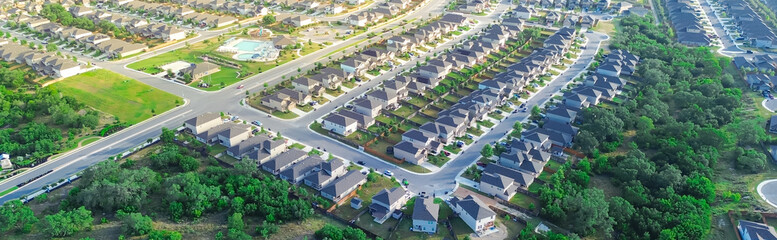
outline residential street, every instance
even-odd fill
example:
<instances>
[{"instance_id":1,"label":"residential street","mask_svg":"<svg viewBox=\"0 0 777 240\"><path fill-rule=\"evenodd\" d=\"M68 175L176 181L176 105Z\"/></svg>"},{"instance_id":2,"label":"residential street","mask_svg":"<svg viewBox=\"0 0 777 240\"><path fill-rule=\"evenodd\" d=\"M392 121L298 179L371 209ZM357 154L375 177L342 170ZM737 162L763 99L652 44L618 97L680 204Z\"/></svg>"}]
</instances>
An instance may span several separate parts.
<instances>
[{"instance_id":1,"label":"residential street","mask_svg":"<svg viewBox=\"0 0 777 240\"><path fill-rule=\"evenodd\" d=\"M50 183L58 181L99 162L121 153L159 135L162 127L178 128L185 120L206 112L228 112L248 121L259 120L268 128L289 138L314 147L319 147L347 160L365 162L367 166L382 171L388 169L395 173L397 179L406 179L410 182L409 189L415 193L442 194L453 191L455 185L454 178L478 159L483 145L499 139L512 128L513 122L526 119L530 113L520 112L509 116L457 157L449 162L437 172L422 174L410 172L327 137L317 134L308 128L309 124L384 81L393 77L405 69L415 66L415 61L423 61L424 56L419 56L394 70L383 74L346 93L316 110L293 120L278 119L240 103L245 96L246 90L253 92L261 91L265 83L271 86L282 81L284 76L288 77L297 74L297 68L301 68L303 72L314 67L315 62L329 61L324 56L338 49L366 38L368 33L329 46L323 49L259 74L219 91L206 92L126 68L126 64L140 59L144 59L184 46L182 42L135 57L115 62L96 62L95 65L127 76L187 99L186 104L81 148L67 153L44 164L0 183L0 190L4 190L51 170L52 172L15 191L0 198L1 203L33 192ZM602 42L608 38L605 34L596 33L585 33L589 40L578 61L528 100L527 106L542 105L574 78L585 71ZM425 54L430 57L435 53L441 52L482 29L500 18L501 14L510 8L509 1L503 1L490 15L469 17L478 21L471 31L465 33ZM430 1L426 5L407 15L369 31L381 34L372 39L379 39L382 35L393 36L392 31L382 32L402 23L402 19L421 18L440 13L446 4L442 1ZM198 42L222 33L227 30L203 32L189 42ZM332 59L340 58L344 53L338 51L332 55ZM358 49L352 47L347 49L346 55ZM234 89L241 84L245 85L244 89Z\"/></svg>"}]
</instances>

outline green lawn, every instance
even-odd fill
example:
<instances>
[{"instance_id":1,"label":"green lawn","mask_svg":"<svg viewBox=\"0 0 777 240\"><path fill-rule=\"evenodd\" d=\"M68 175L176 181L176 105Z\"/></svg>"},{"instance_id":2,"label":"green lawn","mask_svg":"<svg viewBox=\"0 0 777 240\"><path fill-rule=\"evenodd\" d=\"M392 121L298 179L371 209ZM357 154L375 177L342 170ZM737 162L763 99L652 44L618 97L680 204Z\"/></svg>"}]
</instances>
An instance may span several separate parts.
<instances>
[{"instance_id":1,"label":"green lawn","mask_svg":"<svg viewBox=\"0 0 777 240\"><path fill-rule=\"evenodd\" d=\"M7 194L19 188L16 186L14 186L4 191L0 192L0 196L2 196Z\"/></svg>"},{"instance_id":2,"label":"green lawn","mask_svg":"<svg viewBox=\"0 0 777 240\"><path fill-rule=\"evenodd\" d=\"M56 88L63 94L67 96L71 96L88 105L94 108L117 117L122 121L134 124L171 109L178 104L182 103L182 99L174 95L154 88L150 86L122 75L103 69L99 69L67 78L52 85Z\"/></svg>"},{"instance_id":3,"label":"green lawn","mask_svg":"<svg viewBox=\"0 0 777 240\"><path fill-rule=\"evenodd\" d=\"M199 63L204 61L198 58L204 54L208 54L212 57L220 58L240 65L241 69L249 73L248 76L236 77L239 69L225 67L221 67L221 71L215 73L208 77L203 78L204 81L210 80L212 84L209 88L203 89L210 91L217 90L239 81L251 75L268 70L297 58L296 50L292 50L283 51L276 61L266 62L251 62L234 60L232 57L233 53L222 53L215 51L229 37L221 37L221 41L216 37L189 46L164 53L151 58L140 61L127 65L128 68L137 70L152 74L158 73L162 71L159 67L177 61L184 61L192 63ZM306 54L312 51L321 50L321 46L315 44L307 49L303 48L301 53ZM220 85L223 81L224 85Z\"/></svg>"},{"instance_id":4,"label":"green lawn","mask_svg":"<svg viewBox=\"0 0 777 240\"><path fill-rule=\"evenodd\" d=\"M537 194L539 194L539 191L540 189L543 185L537 182L535 182L528 186L528 188L529 192Z\"/></svg>"},{"instance_id":5,"label":"green lawn","mask_svg":"<svg viewBox=\"0 0 777 240\"><path fill-rule=\"evenodd\" d=\"M482 121L477 121L477 124L481 125L483 127L490 128L494 126L495 124L493 122L484 120Z\"/></svg>"},{"instance_id":6,"label":"green lawn","mask_svg":"<svg viewBox=\"0 0 777 240\"><path fill-rule=\"evenodd\" d=\"M396 110L392 111L392 113L400 117L406 118L407 117L415 111L409 107L402 105L404 106L402 106Z\"/></svg>"},{"instance_id":7,"label":"green lawn","mask_svg":"<svg viewBox=\"0 0 777 240\"><path fill-rule=\"evenodd\" d=\"M519 192L519 193L515 194L510 200L510 202L524 208L532 210L540 207L539 205L539 201L536 199L528 196Z\"/></svg>"},{"instance_id":8,"label":"green lawn","mask_svg":"<svg viewBox=\"0 0 777 240\"><path fill-rule=\"evenodd\" d=\"M501 120L505 117L503 115L495 113L496 112L491 112L493 113L489 113L488 116L495 119L500 120Z\"/></svg>"},{"instance_id":9,"label":"green lawn","mask_svg":"<svg viewBox=\"0 0 777 240\"><path fill-rule=\"evenodd\" d=\"M292 148L301 149L305 148L305 146L299 143L294 143L289 147Z\"/></svg>"},{"instance_id":10,"label":"green lawn","mask_svg":"<svg viewBox=\"0 0 777 240\"><path fill-rule=\"evenodd\" d=\"M477 136L481 136L484 132L482 130L475 128L469 128L468 130L467 128L467 133Z\"/></svg>"},{"instance_id":11,"label":"green lawn","mask_svg":"<svg viewBox=\"0 0 777 240\"><path fill-rule=\"evenodd\" d=\"M283 119L293 119L299 117L299 115L295 113L290 111L286 112L277 111L273 111L272 114L274 116Z\"/></svg>"},{"instance_id":12,"label":"green lawn","mask_svg":"<svg viewBox=\"0 0 777 240\"><path fill-rule=\"evenodd\" d=\"M418 96L414 96L416 97L412 97L409 101L406 101L411 104L420 108L422 108L428 104L428 100L427 102L424 98Z\"/></svg>"},{"instance_id":13,"label":"green lawn","mask_svg":"<svg viewBox=\"0 0 777 240\"><path fill-rule=\"evenodd\" d=\"M460 218L456 217L458 218L454 218L451 222L451 226L456 234L457 239L463 239L473 233L474 233L470 227Z\"/></svg>"},{"instance_id":14,"label":"green lawn","mask_svg":"<svg viewBox=\"0 0 777 240\"><path fill-rule=\"evenodd\" d=\"M423 124L427 122L433 121L432 120L422 116L423 115L417 115L409 119L411 121L422 125Z\"/></svg>"}]
</instances>

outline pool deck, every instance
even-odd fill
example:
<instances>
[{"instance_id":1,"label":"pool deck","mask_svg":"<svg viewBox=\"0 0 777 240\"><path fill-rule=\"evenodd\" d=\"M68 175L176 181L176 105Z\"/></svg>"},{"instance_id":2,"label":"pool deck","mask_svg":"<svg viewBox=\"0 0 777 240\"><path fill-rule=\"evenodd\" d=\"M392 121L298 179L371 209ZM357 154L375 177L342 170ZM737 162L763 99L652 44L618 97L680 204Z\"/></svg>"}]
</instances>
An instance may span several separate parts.
<instances>
[{"instance_id":1,"label":"pool deck","mask_svg":"<svg viewBox=\"0 0 777 240\"><path fill-rule=\"evenodd\" d=\"M280 52L272 43L271 41L246 39L242 38L229 39L224 45L223 45L217 49L217 51L235 53L232 57L233 59L241 61L257 61L264 62L276 60L279 56ZM241 58L240 56L250 55L252 56L258 54L260 57L252 58ZM240 43L247 43L248 46L237 46L242 44Z\"/></svg>"}]
</instances>

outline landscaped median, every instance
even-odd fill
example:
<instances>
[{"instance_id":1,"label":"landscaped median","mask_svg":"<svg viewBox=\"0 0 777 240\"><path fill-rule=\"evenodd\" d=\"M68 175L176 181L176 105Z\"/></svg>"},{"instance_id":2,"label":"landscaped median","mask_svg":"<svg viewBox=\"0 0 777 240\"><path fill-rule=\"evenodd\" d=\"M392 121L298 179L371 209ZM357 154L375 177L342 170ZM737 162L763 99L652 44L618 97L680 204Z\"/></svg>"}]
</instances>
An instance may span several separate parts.
<instances>
[{"instance_id":1,"label":"landscaped median","mask_svg":"<svg viewBox=\"0 0 777 240\"><path fill-rule=\"evenodd\" d=\"M133 79L104 69L98 69L67 78L51 85L64 95L73 97L91 107L114 116L123 122L134 124L171 109L183 103L183 99L172 94L157 89Z\"/></svg>"}]
</instances>

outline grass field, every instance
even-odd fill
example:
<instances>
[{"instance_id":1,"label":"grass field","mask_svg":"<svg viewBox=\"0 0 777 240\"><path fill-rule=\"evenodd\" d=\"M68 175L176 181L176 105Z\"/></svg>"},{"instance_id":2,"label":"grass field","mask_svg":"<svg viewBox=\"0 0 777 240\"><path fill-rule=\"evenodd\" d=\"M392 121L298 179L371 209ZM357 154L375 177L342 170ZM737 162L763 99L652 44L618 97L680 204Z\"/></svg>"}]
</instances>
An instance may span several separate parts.
<instances>
[{"instance_id":1,"label":"grass field","mask_svg":"<svg viewBox=\"0 0 777 240\"><path fill-rule=\"evenodd\" d=\"M221 39L214 38L193 44L187 47L171 51L140 61L127 65L127 67L133 69L145 72L151 74L155 74L161 72L160 66L177 61L184 61L192 63L200 63L204 61L198 58L205 54L239 64L242 69L236 69L222 66L220 71L203 78L202 81L210 81L210 87L203 89L209 91L213 91L221 89L241 80L251 75L268 70L298 58L297 50L283 50L277 60L268 62L251 62L235 60L232 57L233 53L220 53L215 50L230 38L228 37L221 37ZM300 54L305 55L319 50L326 47L320 44L307 45L305 42L302 47ZM241 76L241 78L237 78L238 73L245 70L247 76ZM193 84L198 83L195 80Z\"/></svg>"},{"instance_id":2,"label":"grass field","mask_svg":"<svg viewBox=\"0 0 777 240\"><path fill-rule=\"evenodd\" d=\"M153 116L174 108L177 104L182 103L182 99L174 95L154 88L150 86L122 75L106 70L100 69L67 78L52 85L66 96L71 96L88 105L94 108L117 117L121 120L132 124L140 122Z\"/></svg>"}]
</instances>

